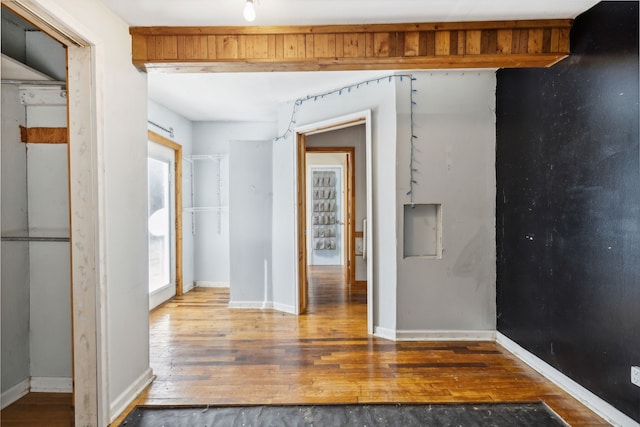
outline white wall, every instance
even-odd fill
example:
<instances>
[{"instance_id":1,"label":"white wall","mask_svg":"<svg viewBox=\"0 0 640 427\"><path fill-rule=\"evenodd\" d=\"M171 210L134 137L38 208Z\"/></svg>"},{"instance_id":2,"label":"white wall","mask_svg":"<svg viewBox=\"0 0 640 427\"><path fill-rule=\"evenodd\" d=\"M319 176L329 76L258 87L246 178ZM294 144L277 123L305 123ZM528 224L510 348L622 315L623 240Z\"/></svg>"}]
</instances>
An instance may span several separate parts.
<instances>
[{"instance_id":1,"label":"white wall","mask_svg":"<svg viewBox=\"0 0 640 427\"><path fill-rule=\"evenodd\" d=\"M396 213L398 281L397 295L398 331L404 333L427 331L495 331L495 84L495 71L436 71L414 73L416 93L414 115L416 140L415 165L419 172L415 174L414 203L442 203L442 228L443 250L442 259L403 258L403 205L408 204L410 147L409 86L406 82L398 85L398 120Z\"/></svg>"},{"instance_id":2,"label":"white wall","mask_svg":"<svg viewBox=\"0 0 640 427\"><path fill-rule=\"evenodd\" d=\"M183 180L182 184L183 198L183 209L191 206L191 170L192 164L186 159L192 154L193 136L193 122L174 112L168 108L149 99L148 102L148 119L157 124L168 129L173 128L174 134L173 139L169 134L153 125L149 124L148 129L181 145L183 158ZM183 212L183 292L190 290L193 286L194 278L194 244L192 230L192 220L193 216L187 212Z\"/></svg>"},{"instance_id":3,"label":"white wall","mask_svg":"<svg viewBox=\"0 0 640 427\"><path fill-rule=\"evenodd\" d=\"M106 262L108 321L108 359L109 401L114 403L132 385L149 374L148 275L147 206L147 102L146 75L138 71L131 63L131 41L126 23L106 9L100 1L85 1L80 4L72 0L58 0L59 4L81 21L91 25L92 32L97 34L104 43L102 47L102 57L98 59L97 66L103 82L102 104L104 143L102 156L104 161L105 218Z\"/></svg>"},{"instance_id":4,"label":"white wall","mask_svg":"<svg viewBox=\"0 0 640 427\"><path fill-rule=\"evenodd\" d=\"M190 155L192 151L193 142L193 123L188 119L171 110L171 109L148 98L147 102L148 120L167 128L173 128L174 136L172 137L166 132L148 123L148 129L156 133L181 145L183 150L183 155Z\"/></svg>"},{"instance_id":5,"label":"white wall","mask_svg":"<svg viewBox=\"0 0 640 427\"><path fill-rule=\"evenodd\" d=\"M222 206L229 207L229 145L232 140L251 140L255 141L270 140L276 135L276 124L269 122L194 122L193 154L213 154L218 153L223 155L220 165L221 171L217 171L217 163L213 161L197 161L195 168L194 183L196 204L212 206L216 202L216 174L221 173L222 188L220 196L220 202ZM219 212L201 212L195 214L194 259L194 281L211 282L217 284L226 284L230 283L229 232L229 210L223 210ZM255 267L262 269L262 265Z\"/></svg>"},{"instance_id":6,"label":"white wall","mask_svg":"<svg viewBox=\"0 0 640 427\"><path fill-rule=\"evenodd\" d=\"M395 80L384 79L379 83L364 85L340 95L336 94L303 103L298 110L295 127L369 109L372 111L372 122L373 194L377 197L373 199L374 258L380 260L395 259L396 229L388 225L396 223L395 196L395 149L396 127ZM295 163L296 149L293 137L274 142L273 169L274 173L273 182L274 193L273 264L274 301L286 305L295 306L297 253L296 248L296 219L295 215L296 171ZM395 331L396 319L396 267L395 263L378 262L374 266L373 281L374 326ZM284 134L288 127L294 102L279 106L279 134Z\"/></svg>"},{"instance_id":7,"label":"white wall","mask_svg":"<svg viewBox=\"0 0 640 427\"><path fill-rule=\"evenodd\" d=\"M230 307L267 307L271 299L271 238L272 188L271 184L272 166L271 158L272 140L266 141L231 141L229 149L229 233L231 237L230 244Z\"/></svg>"},{"instance_id":8,"label":"white wall","mask_svg":"<svg viewBox=\"0 0 640 427\"><path fill-rule=\"evenodd\" d=\"M5 392L30 376L29 357L30 348L29 341L29 244L24 242L2 242L0 251L1 263L0 269L1 277L1 347L2 351L1 362L1 392ZM1 232L2 236L11 235L26 236L28 228L27 203L27 195L26 191L27 179L26 145L20 142L19 125L26 125L26 108L20 104L17 85L3 84L1 86L2 110L0 180Z\"/></svg>"},{"instance_id":9,"label":"white wall","mask_svg":"<svg viewBox=\"0 0 640 427\"><path fill-rule=\"evenodd\" d=\"M103 358L107 360L106 381L108 385L107 401L112 405L128 398L140 383L150 378L149 361L147 211L147 102L146 75L135 68L131 61L131 40L128 30L128 24L108 10L100 0L33 0L34 3L87 39L93 46L93 58L96 74L92 77L98 90L95 98L97 139L97 203L102 215L97 228L102 249L97 262L105 268L100 271L101 290L104 300L100 303L107 309L107 324L102 327L107 335ZM87 248L87 258L93 257L92 248ZM73 181L75 165L70 164ZM95 212L86 212L88 218ZM80 263L84 260L73 260Z\"/></svg>"},{"instance_id":10,"label":"white wall","mask_svg":"<svg viewBox=\"0 0 640 427\"><path fill-rule=\"evenodd\" d=\"M70 382L72 375L72 339L71 326L70 255L69 242L30 242L30 329L31 333L30 370L31 376L64 379ZM69 237L68 154L66 144L27 144L28 181L27 186L28 202L29 232L30 236L56 237ZM27 127L66 127L67 109L63 97L57 105L27 105ZM33 89L31 93L38 94L39 90Z\"/></svg>"}]
</instances>

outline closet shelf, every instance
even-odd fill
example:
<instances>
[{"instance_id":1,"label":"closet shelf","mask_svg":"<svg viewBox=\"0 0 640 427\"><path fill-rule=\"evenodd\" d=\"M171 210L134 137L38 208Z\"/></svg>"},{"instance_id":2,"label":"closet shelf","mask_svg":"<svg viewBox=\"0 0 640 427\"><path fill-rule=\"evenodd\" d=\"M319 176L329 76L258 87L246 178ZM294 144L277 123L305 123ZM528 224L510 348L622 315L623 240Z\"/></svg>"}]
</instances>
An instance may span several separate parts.
<instances>
[{"instance_id":1,"label":"closet shelf","mask_svg":"<svg viewBox=\"0 0 640 427\"><path fill-rule=\"evenodd\" d=\"M199 154L187 156L183 158L188 161L199 160L218 160L223 158L225 156L222 154L215 153L213 154Z\"/></svg>"},{"instance_id":2,"label":"closet shelf","mask_svg":"<svg viewBox=\"0 0 640 427\"><path fill-rule=\"evenodd\" d=\"M221 211L228 210L228 206L218 206L216 207L196 207L184 208L183 210L187 212L217 212Z\"/></svg>"},{"instance_id":3,"label":"closet shelf","mask_svg":"<svg viewBox=\"0 0 640 427\"><path fill-rule=\"evenodd\" d=\"M34 236L1 236L0 239L1 241L28 242L69 242L71 238L67 237L56 237Z\"/></svg>"}]
</instances>

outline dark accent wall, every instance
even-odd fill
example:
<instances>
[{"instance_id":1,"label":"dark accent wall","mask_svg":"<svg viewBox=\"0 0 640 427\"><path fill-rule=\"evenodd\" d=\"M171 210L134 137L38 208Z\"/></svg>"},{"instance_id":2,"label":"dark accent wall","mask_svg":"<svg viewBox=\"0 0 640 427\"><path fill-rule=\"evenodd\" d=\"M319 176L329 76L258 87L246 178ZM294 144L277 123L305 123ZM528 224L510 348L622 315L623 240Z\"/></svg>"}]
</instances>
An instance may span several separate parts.
<instances>
[{"instance_id":1,"label":"dark accent wall","mask_svg":"<svg viewBox=\"0 0 640 427\"><path fill-rule=\"evenodd\" d=\"M640 422L640 389L630 383L630 366L640 364L640 154L639 139L638 2L602 2L578 17L571 32L572 55L549 69L499 70L497 77L497 302L499 331L635 420Z\"/></svg>"}]
</instances>

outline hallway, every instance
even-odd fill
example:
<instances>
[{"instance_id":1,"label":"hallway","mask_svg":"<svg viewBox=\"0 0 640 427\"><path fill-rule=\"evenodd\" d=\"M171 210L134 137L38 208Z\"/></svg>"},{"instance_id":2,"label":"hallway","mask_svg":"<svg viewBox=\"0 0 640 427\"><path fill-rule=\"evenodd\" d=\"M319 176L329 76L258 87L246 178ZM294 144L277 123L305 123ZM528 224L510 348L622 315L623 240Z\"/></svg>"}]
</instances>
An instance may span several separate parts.
<instances>
[{"instance_id":1,"label":"hallway","mask_svg":"<svg viewBox=\"0 0 640 427\"><path fill-rule=\"evenodd\" d=\"M269 310L232 310L227 308L229 289L197 288L182 297L175 298L151 313L151 365L157 378L134 403L141 405L314 403L383 402L447 402L544 401L572 426L607 424L575 400L545 380L496 344L489 342L394 342L369 336L366 332L366 291L364 287L344 287L339 269L334 267L316 267L310 270L309 311L301 317Z\"/></svg>"}]
</instances>

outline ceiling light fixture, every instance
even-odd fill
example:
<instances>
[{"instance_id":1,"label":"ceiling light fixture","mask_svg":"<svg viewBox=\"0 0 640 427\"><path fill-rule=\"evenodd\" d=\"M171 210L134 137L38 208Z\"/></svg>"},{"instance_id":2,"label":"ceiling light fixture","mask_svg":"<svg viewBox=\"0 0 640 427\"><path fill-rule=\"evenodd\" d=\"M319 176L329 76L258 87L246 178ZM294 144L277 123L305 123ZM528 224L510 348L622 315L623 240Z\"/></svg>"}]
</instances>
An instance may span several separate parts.
<instances>
[{"instance_id":1,"label":"ceiling light fixture","mask_svg":"<svg viewBox=\"0 0 640 427\"><path fill-rule=\"evenodd\" d=\"M246 21L251 22L255 20L256 16L256 12L254 6L254 1L252 0L247 0L245 6L243 13L243 15Z\"/></svg>"}]
</instances>

